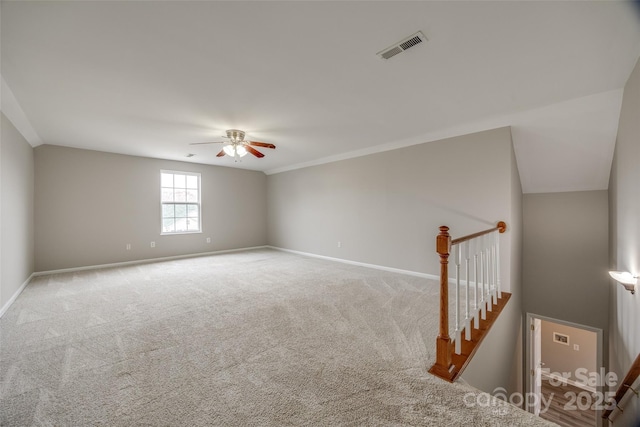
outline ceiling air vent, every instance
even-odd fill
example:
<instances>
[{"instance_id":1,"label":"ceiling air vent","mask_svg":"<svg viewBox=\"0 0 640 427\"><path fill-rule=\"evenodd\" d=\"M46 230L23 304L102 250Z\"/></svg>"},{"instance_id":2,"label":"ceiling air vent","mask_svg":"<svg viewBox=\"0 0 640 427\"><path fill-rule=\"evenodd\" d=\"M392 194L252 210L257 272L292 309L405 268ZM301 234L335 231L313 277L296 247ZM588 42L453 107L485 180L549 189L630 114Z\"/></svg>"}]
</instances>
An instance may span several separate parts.
<instances>
[{"instance_id":1,"label":"ceiling air vent","mask_svg":"<svg viewBox=\"0 0 640 427\"><path fill-rule=\"evenodd\" d=\"M427 39L422 32L418 32L403 40L377 53L377 55L384 59L388 59L402 52L427 40Z\"/></svg>"}]
</instances>

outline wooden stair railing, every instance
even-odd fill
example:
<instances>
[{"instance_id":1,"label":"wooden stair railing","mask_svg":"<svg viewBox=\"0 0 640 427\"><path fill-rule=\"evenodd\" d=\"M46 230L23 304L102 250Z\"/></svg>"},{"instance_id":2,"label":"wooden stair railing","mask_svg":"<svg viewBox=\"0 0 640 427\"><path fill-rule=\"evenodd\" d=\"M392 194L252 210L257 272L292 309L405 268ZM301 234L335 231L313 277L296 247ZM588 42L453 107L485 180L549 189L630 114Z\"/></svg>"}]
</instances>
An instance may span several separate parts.
<instances>
[{"instance_id":1,"label":"wooden stair railing","mask_svg":"<svg viewBox=\"0 0 640 427\"><path fill-rule=\"evenodd\" d=\"M430 373L448 381L453 382L459 377L470 361L482 341L512 295L501 291L499 277L499 265L498 238L495 239L496 245L485 255L480 251L480 275L478 271L477 253L473 256L475 269L474 284L475 303L473 308L474 314L472 319L468 318L469 312L469 291L470 287L469 258L469 245L471 241L476 240L491 233L497 235L496 231L503 234L506 230L506 222L500 221L496 227L453 240L448 232L449 228L445 226L440 226L440 232L436 238L436 251L440 257L440 321L439 334L436 340L436 363L429 369ZM454 257L456 268L456 328L457 346L449 335L449 278L448 267L451 248L458 244ZM460 244L467 242L464 248L466 261L466 307L465 326L459 330L459 310L460 264L462 256L462 248ZM494 262L493 268L489 268L489 258ZM481 300L478 299L480 289L482 293Z\"/></svg>"},{"instance_id":2,"label":"wooden stair railing","mask_svg":"<svg viewBox=\"0 0 640 427\"><path fill-rule=\"evenodd\" d=\"M618 405L628 391L631 390L638 396L639 392L633 389L632 386L640 374L640 353L639 353L619 387L616 393L614 398L615 402L615 408L622 410ZM608 419L611 414L614 410L614 408L611 408L604 411L602 415L602 419Z\"/></svg>"}]
</instances>

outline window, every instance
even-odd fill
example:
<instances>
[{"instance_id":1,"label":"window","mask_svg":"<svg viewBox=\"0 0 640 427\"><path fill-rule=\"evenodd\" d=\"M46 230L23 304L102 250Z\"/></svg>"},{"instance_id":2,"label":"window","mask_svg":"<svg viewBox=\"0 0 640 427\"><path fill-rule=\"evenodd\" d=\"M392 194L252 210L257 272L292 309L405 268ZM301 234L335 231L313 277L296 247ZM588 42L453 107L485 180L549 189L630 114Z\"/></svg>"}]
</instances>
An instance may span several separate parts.
<instances>
[{"instance_id":1,"label":"window","mask_svg":"<svg viewBox=\"0 0 640 427\"><path fill-rule=\"evenodd\" d=\"M200 232L200 174L184 172L161 171L161 199L162 221L162 230L161 234L175 234Z\"/></svg>"}]
</instances>

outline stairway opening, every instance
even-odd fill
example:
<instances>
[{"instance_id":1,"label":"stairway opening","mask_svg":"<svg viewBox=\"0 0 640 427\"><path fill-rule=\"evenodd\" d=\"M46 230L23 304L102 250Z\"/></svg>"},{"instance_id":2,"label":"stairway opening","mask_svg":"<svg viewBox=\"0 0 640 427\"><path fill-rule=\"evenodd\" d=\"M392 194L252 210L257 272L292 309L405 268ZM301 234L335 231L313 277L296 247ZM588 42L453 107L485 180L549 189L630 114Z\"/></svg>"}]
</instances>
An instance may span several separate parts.
<instances>
[{"instance_id":1,"label":"stairway opening","mask_svg":"<svg viewBox=\"0 0 640 427\"><path fill-rule=\"evenodd\" d=\"M527 400L527 410L543 418L563 426L598 427L602 425L600 416L602 403L600 398L606 390L604 386L604 369L602 365L602 330L561 320L527 313L527 322L529 329L526 342L527 348L526 357L527 390L533 396Z\"/></svg>"}]
</instances>

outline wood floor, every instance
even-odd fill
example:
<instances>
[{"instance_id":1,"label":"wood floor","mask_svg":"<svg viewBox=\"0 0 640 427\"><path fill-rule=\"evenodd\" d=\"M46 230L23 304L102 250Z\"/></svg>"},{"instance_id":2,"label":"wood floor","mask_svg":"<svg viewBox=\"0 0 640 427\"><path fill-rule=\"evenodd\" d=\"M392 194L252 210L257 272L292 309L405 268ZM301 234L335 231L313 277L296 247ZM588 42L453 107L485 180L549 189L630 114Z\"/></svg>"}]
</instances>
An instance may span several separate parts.
<instances>
[{"instance_id":1,"label":"wood floor","mask_svg":"<svg viewBox=\"0 0 640 427\"><path fill-rule=\"evenodd\" d=\"M540 417L564 427L589 427L596 426L596 411L593 409L579 409L589 403L589 400L584 398L576 400L576 396L580 396L580 392L584 397L585 390L569 384L557 386L551 385L548 380L543 379L541 391L543 398L543 402L548 402L551 398L551 404L546 412L540 413ZM595 398L591 395L591 403L595 403Z\"/></svg>"}]
</instances>

